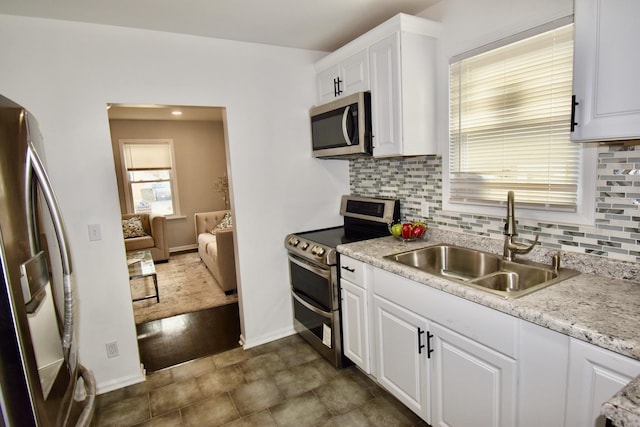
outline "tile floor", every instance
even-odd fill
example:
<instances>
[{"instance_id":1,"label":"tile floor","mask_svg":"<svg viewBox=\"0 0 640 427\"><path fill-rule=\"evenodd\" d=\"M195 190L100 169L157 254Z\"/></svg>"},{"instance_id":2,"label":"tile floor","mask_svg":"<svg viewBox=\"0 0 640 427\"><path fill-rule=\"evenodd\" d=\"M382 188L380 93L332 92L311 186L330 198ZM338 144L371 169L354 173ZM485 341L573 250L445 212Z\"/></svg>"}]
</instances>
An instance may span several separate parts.
<instances>
[{"instance_id":1,"label":"tile floor","mask_svg":"<svg viewBox=\"0 0 640 427\"><path fill-rule=\"evenodd\" d=\"M93 422L94 427L111 426L297 426L428 426L424 422L353 366L337 371L298 336L289 337L247 350L237 348L148 374L145 382L98 396L96 411Z\"/></svg>"}]
</instances>

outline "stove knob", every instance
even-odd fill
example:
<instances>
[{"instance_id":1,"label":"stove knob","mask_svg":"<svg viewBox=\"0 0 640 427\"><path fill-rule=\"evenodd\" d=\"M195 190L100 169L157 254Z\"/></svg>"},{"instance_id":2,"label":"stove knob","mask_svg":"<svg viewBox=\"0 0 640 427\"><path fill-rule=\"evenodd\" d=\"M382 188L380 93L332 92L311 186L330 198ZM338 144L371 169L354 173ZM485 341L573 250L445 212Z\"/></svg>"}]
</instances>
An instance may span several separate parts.
<instances>
[{"instance_id":1,"label":"stove knob","mask_svg":"<svg viewBox=\"0 0 640 427\"><path fill-rule=\"evenodd\" d=\"M325 253L326 252L324 248L318 247L315 253L315 255L317 255L319 257L323 256Z\"/></svg>"},{"instance_id":2,"label":"stove knob","mask_svg":"<svg viewBox=\"0 0 640 427\"><path fill-rule=\"evenodd\" d=\"M297 238L293 237L289 239L289 244L292 246L296 247L300 242Z\"/></svg>"},{"instance_id":3,"label":"stove knob","mask_svg":"<svg viewBox=\"0 0 640 427\"><path fill-rule=\"evenodd\" d=\"M305 250L309 247L309 243L308 242L304 242L301 246L302 251L303 250Z\"/></svg>"}]
</instances>

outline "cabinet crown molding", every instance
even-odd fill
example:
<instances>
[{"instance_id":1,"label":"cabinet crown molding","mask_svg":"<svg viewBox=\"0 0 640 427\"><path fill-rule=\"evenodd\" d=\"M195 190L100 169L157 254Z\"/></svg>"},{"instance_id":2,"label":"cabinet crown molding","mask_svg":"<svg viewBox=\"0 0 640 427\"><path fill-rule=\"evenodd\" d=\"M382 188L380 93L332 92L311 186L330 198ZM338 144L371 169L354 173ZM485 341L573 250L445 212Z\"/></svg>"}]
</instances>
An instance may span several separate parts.
<instances>
[{"instance_id":1,"label":"cabinet crown molding","mask_svg":"<svg viewBox=\"0 0 640 427\"><path fill-rule=\"evenodd\" d=\"M391 34L399 31L412 33L434 38L438 38L442 30L442 24L438 22L415 16L402 13L399 13L381 24L319 60L314 65L316 72L322 71L328 68L362 50L366 49L371 45Z\"/></svg>"}]
</instances>

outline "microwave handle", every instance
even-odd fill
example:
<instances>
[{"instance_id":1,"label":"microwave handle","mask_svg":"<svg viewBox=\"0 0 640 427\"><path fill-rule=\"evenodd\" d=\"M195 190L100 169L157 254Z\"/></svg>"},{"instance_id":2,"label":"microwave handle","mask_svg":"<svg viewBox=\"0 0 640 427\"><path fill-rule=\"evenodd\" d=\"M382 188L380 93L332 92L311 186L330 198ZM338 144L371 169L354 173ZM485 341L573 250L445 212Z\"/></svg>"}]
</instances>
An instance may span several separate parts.
<instances>
[{"instance_id":1,"label":"microwave handle","mask_svg":"<svg viewBox=\"0 0 640 427\"><path fill-rule=\"evenodd\" d=\"M347 122L349 115L350 106L347 106L344 111L343 113L342 122L342 131L344 139L347 145L351 145L352 143L348 133L347 124Z\"/></svg>"}]
</instances>

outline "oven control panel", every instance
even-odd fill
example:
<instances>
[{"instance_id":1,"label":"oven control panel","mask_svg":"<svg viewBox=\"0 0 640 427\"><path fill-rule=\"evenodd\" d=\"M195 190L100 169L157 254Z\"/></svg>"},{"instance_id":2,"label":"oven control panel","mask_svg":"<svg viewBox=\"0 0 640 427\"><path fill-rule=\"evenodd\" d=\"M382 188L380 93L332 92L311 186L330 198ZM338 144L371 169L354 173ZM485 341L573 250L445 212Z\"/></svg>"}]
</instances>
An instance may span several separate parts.
<instances>
[{"instance_id":1,"label":"oven control panel","mask_svg":"<svg viewBox=\"0 0 640 427\"><path fill-rule=\"evenodd\" d=\"M313 242L308 241L294 235L288 235L285 240L285 246L288 251L308 260L328 265L332 265L336 264L336 259L335 250Z\"/></svg>"}]
</instances>

